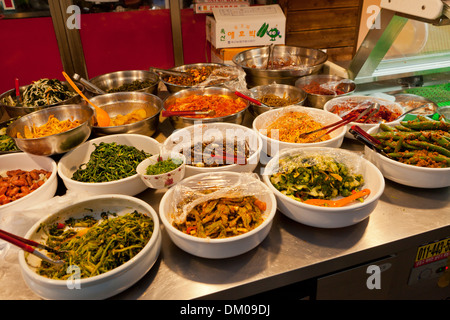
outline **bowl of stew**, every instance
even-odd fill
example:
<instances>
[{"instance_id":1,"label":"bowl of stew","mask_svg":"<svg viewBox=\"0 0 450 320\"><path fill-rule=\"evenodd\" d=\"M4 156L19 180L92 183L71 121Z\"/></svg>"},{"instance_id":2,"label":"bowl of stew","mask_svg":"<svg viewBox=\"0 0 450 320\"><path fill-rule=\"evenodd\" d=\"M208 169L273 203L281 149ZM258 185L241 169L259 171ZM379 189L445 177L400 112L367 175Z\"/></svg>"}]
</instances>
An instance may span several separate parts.
<instances>
[{"instance_id":1,"label":"bowl of stew","mask_svg":"<svg viewBox=\"0 0 450 320\"><path fill-rule=\"evenodd\" d=\"M348 130L351 126L356 125L366 131L383 123L389 124L390 123L401 120L403 118L398 118L404 113L404 108L398 103L381 98L366 96L354 96L347 96L334 98L326 103L324 106L324 110L337 115L342 118L344 116L353 113L360 114L374 103L378 103L380 107L379 111L367 119L367 115L362 117L361 119L355 122L350 122L347 126L345 137L347 138L354 139L353 135L348 132Z\"/></svg>"}]
</instances>

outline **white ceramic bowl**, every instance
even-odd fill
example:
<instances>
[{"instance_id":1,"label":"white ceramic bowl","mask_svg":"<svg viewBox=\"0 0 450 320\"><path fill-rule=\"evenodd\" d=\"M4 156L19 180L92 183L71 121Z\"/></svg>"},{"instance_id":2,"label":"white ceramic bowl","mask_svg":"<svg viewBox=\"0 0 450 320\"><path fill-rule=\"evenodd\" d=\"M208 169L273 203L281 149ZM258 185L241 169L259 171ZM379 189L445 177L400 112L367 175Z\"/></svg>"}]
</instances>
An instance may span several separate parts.
<instances>
[{"instance_id":1,"label":"white ceramic bowl","mask_svg":"<svg viewBox=\"0 0 450 320\"><path fill-rule=\"evenodd\" d=\"M88 162L91 154L95 149L94 144L100 144L101 142L110 143L115 142L120 145L126 145L133 146L152 155L160 153L160 143L150 137L139 134L119 134L117 135L109 135L86 141L86 142L63 156L58 163L58 173L65 185L67 189L82 193L88 193L92 195L97 194L114 194L135 195L145 190L147 187L137 173L129 177L114 181L94 183L81 182L71 179L75 171L83 164Z\"/></svg>"},{"instance_id":2,"label":"white ceramic bowl","mask_svg":"<svg viewBox=\"0 0 450 320\"><path fill-rule=\"evenodd\" d=\"M262 142L260 137L251 129L241 125L229 123L216 122L218 123L195 124L182 129L176 130L163 142L163 149L168 152L182 152L186 157L186 161L185 177L189 177L196 174L227 171L240 172L252 172L258 165L262 148ZM191 156L190 152L192 144L199 142L209 142L211 139L232 141L236 138L238 142L248 141L251 153L245 164L237 163L228 164L216 167L199 167L191 164Z\"/></svg>"},{"instance_id":3,"label":"white ceramic bowl","mask_svg":"<svg viewBox=\"0 0 450 320\"><path fill-rule=\"evenodd\" d=\"M365 96L349 95L351 96L338 97L331 100L326 103L323 108L326 111L331 113L332 108L336 105L348 102L359 102L357 103L369 102L378 103L387 107L394 112L398 112L400 115L404 113L404 109L399 103L376 97ZM347 126L345 136L346 138L355 139L353 135L347 131L351 128L350 127L356 124L361 128L366 131L379 125L376 123L372 124L351 122ZM395 120L400 122L401 119ZM391 122L385 122L388 124Z\"/></svg>"},{"instance_id":4,"label":"white ceramic bowl","mask_svg":"<svg viewBox=\"0 0 450 320\"><path fill-rule=\"evenodd\" d=\"M266 211L264 213L265 219L263 223L256 228L244 234L227 238L215 239L201 238L186 234L172 226L172 206L174 203L174 197L180 184L168 190L161 199L159 210L161 221L168 233L172 241L181 249L193 255L204 258L215 259L227 258L239 255L249 251L256 247L263 241L270 231L276 211L276 199L272 192L259 179L255 181L258 185L261 195L256 197L261 201L265 201L267 205ZM230 185L236 183L242 174L235 172L221 172L216 175L207 174L199 174L185 179L180 183L198 183L210 178L225 179L221 181L227 181Z\"/></svg>"},{"instance_id":5,"label":"white ceramic bowl","mask_svg":"<svg viewBox=\"0 0 450 320\"><path fill-rule=\"evenodd\" d=\"M139 164L136 170L138 174L147 186L151 188L158 189L168 188L174 185L179 182L183 179L185 174L186 160L185 156L179 153L165 153L161 155L157 154L144 160ZM181 162L180 166L175 169L165 173L154 175L150 175L146 173L148 167L157 163L159 159L166 160L170 158Z\"/></svg>"},{"instance_id":6,"label":"white ceramic bowl","mask_svg":"<svg viewBox=\"0 0 450 320\"><path fill-rule=\"evenodd\" d=\"M154 209L144 201L133 197L122 195L97 195L74 203L60 211L52 213L39 221L28 231L25 237L40 242L45 241L45 237L39 230L41 223L63 222L70 217L78 218L87 215L99 217L101 213L106 211L115 212L120 216L136 210L151 217L154 222L154 228L152 236L144 248L134 257L122 265L105 273L88 278L67 280L50 279L37 274L32 266L38 265L40 259L30 254L21 251L19 255L19 263L24 280L31 290L44 299L78 300L105 299L121 292L130 287L144 276L151 268L159 256L161 244L161 236L158 216Z\"/></svg>"},{"instance_id":7,"label":"white ceramic bowl","mask_svg":"<svg viewBox=\"0 0 450 320\"><path fill-rule=\"evenodd\" d=\"M0 216L4 212L23 209L31 207L38 202L41 203L53 197L56 192L58 183L57 176L57 164L52 158L44 156L39 156L21 152L19 153L6 154L0 156L0 172L19 169L26 171L30 171L34 169L42 169L53 172L44 184L29 194L21 198L6 204L0 206Z\"/></svg>"},{"instance_id":8,"label":"white ceramic bowl","mask_svg":"<svg viewBox=\"0 0 450 320\"><path fill-rule=\"evenodd\" d=\"M265 134L269 125L278 118L288 112L299 112L308 114L316 121L320 122L325 126L341 120L339 116L332 114L321 109L301 106L291 106L268 111L255 118L252 125L254 129L262 139L263 145L262 151L270 156L274 156L279 151L290 148L299 147L328 147L339 148L342 144L345 133L345 127L338 128L330 133L331 138L329 140L309 143L293 143L280 141L269 137Z\"/></svg>"},{"instance_id":9,"label":"white ceramic bowl","mask_svg":"<svg viewBox=\"0 0 450 320\"><path fill-rule=\"evenodd\" d=\"M396 161L377 153L366 146L364 150L366 158L374 164L382 173L385 178L403 185L419 188L441 188L450 186L450 168L434 168L420 167L403 163ZM379 132L379 125L367 131L370 134L375 134Z\"/></svg>"},{"instance_id":10,"label":"white ceramic bowl","mask_svg":"<svg viewBox=\"0 0 450 320\"><path fill-rule=\"evenodd\" d=\"M263 180L266 184L274 193L277 199L278 209L289 218L293 220L309 226L324 228L337 228L349 226L357 223L367 218L373 211L377 205L378 201L384 190L385 182L381 172L372 163L353 152L337 148L328 148L301 148L287 149L282 151L269 161L265 169L263 176ZM335 159L346 158L345 162L350 168L355 167L355 171L361 173L365 181L363 188L368 188L371 192L367 198L362 202L353 202L352 204L342 207L324 207L306 204L291 198L283 194L274 187L269 178L271 173L276 172L279 159L283 159L284 157L297 154L306 155L333 155L339 158Z\"/></svg>"}]
</instances>

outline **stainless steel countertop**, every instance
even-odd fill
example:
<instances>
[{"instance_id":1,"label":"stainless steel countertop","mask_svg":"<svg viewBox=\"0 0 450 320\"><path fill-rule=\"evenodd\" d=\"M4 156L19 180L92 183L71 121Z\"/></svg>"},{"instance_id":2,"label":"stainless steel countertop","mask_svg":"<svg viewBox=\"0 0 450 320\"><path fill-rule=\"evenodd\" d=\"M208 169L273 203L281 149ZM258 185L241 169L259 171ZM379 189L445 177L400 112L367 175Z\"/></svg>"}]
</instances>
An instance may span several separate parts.
<instances>
[{"instance_id":1,"label":"stainless steel countertop","mask_svg":"<svg viewBox=\"0 0 450 320\"><path fill-rule=\"evenodd\" d=\"M437 240L450 235L450 188L430 189L421 189L408 187L386 180L385 190L375 210L369 218L355 225L337 229L325 229L310 227L296 222L277 212L271 231L261 245L247 253L232 258L213 260L195 257L181 250L172 243L163 227L162 232L163 239L160 256L150 271L138 283L111 299L129 299L178 300L201 299L235 299L247 297L262 292L312 278L372 260L409 247L416 247L430 241L430 236L435 236ZM19 267L5 270L0 266L0 299L40 299L25 284L21 277L17 278ZM137 196L151 204L159 212L159 202L165 191L148 189ZM362 153L363 147L357 142L345 139L343 148ZM157 139L160 140L172 130L164 121ZM16 275L14 287L6 288L1 283ZM251 121L249 114L245 121Z\"/></svg>"}]
</instances>

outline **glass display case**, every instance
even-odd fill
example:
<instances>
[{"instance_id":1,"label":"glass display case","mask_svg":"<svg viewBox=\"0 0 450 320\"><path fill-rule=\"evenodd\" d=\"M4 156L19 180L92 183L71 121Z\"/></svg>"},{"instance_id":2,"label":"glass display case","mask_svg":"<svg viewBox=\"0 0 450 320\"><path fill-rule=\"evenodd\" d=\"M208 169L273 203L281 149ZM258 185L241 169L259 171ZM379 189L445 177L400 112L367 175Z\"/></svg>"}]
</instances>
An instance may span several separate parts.
<instances>
[{"instance_id":1,"label":"glass display case","mask_svg":"<svg viewBox=\"0 0 450 320\"><path fill-rule=\"evenodd\" d=\"M450 90L448 82L450 70L450 38L449 1L435 0L412 0L407 4L412 8L408 8L403 0L381 1L381 9L371 28L347 69L348 77L354 80L358 85L360 92L394 92L403 91L409 93L417 93L420 86L420 94L433 94L439 105L450 105ZM424 8L433 7L435 12L431 15ZM424 87L430 87L429 93L425 92Z\"/></svg>"}]
</instances>

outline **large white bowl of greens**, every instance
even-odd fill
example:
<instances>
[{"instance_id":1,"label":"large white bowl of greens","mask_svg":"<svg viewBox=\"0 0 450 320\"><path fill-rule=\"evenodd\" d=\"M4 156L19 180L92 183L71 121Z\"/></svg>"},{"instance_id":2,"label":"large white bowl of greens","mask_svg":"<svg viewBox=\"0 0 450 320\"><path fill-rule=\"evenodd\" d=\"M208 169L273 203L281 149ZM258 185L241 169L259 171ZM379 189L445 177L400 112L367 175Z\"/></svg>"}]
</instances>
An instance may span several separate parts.
<instances>
[{"instance_id":1,"label":"large white bowl of greens","mask_svg":"<svg viewBox=\"0 0 450 320\"><path fill-rule=\"evenodd\" d=\"M325 147L313 147L304 149L296 148L283 150L270 160L265 169L263 179L266 184L274 193L277 199L278 208L283 214L296 221L311 226L325 228L338 228L355 224L367 218L376 208L378 201L384 190L385 183L382 174L374 165L357 154L353 152L341 149ZM332 200L323 205L317 204L323 200Z\"/></svg>"}]
</instances>

